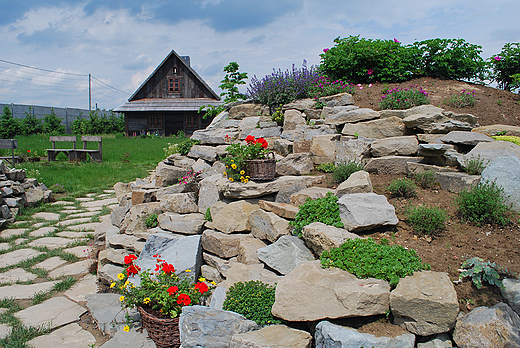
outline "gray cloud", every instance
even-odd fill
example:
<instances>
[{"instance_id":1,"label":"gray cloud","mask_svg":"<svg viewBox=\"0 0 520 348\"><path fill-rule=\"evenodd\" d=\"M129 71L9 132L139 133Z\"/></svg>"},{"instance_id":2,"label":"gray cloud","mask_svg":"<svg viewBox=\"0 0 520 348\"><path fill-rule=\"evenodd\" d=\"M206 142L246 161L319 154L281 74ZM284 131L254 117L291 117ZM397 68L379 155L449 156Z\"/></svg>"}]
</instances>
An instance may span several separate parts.
<instances>
[{"instance_id":1,"label":"gray cloud","mask_svg":"<svg viewBox=\"0 0 520 348\"><path fill-rule=\"evenodd\" d=\"M22 33L17 36L17 39L23 44L36 46L43 47L47 47L51 46L56 47L65 47L70 45L74 43L75 41L74 37L69 34L69 33L62 31L55 27L50 27L43 30L38 30L30 34Z\"/></svg>"}]
</instances>

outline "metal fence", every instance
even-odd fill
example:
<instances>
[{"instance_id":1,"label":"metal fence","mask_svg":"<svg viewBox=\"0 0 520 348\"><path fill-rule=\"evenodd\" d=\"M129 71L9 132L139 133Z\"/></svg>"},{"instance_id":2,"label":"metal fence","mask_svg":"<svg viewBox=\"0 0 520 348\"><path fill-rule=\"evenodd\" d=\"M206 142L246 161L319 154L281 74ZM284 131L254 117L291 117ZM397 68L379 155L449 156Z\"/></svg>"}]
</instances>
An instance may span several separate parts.
<instances>
[{"instance_id":1,"label":"metal fence","mask_svg":"<svg viewBox=\"0 0 520 348\"><path fill-rule=\"evenodd\" d=\"M25 118L27 114L36 116L37 119L42 119L47 115L51 114L53 109L57 117L62 120L62 125L64 125L68 134L72 134L72 122L79 117L85 119L89 117L90 110L85 109L52 107L32 105L12 104L4 104L0 103L0 115L2 114L5 106L9 107L12 113L14 118L21 119ZM98 110L100 116L104 114L109 115L111 111Z\"/></svg>"}]
</instances>

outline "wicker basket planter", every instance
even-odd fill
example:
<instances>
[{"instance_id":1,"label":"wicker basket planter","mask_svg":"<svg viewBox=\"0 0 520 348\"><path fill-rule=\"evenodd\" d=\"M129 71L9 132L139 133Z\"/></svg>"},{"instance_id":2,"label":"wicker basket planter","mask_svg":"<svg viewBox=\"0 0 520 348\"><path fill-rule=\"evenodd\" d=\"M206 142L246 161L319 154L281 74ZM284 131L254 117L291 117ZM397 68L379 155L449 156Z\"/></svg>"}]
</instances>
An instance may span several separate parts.
<instances>
[{"instance_id":1,"label":"wicker basket planter","mask_svg":"<svg viewBox=\"0 0 520 348\"><path fill-rule=\"evenodd\" d=\"M138 310L141 316L143 326L147 331L149 336L158 348L176 348L180 347L179 318L160 318L150 313L141 307L137 307Z\"/></svg>"},{"instance_id":2,"label":"wicker basket planter","mask_svg":"<svg viewBox=\"0 0 520 348\"><path fill-rule=\"evenodd\" d=\"M274 157L274 153L269 151L268 157L271 156L271 158L265 159L254 160L250 160L246 161L246 171L251 180L273 180L275 176L276 172L276 161Z\"/></svg>"}]
</instances>

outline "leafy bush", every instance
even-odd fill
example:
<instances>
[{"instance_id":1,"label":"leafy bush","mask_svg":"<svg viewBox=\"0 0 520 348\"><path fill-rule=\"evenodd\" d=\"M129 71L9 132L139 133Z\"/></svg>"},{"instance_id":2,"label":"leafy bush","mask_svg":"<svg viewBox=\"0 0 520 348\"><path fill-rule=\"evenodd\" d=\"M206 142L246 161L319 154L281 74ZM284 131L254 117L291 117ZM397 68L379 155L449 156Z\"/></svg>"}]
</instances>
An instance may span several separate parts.
<instances>
[{"instance_id":1,"label":"leafy bush","mask_svg":"<svg viewBox=\"0 0 520 348\"><path fill-rule=\"evenodd\" d=\"M42 133L43 129L43 127L42 120L38 119L35 115L33 115L29 112L25 112L25 118L20 121L20 124L22 131L24 135L29 135Z\"/></svg>"},{"instance_id":2,"label":"leafy bush","mask_svg":"<svg viewBox=\"0 0 520 348\"><path fill-rule=\"evenodd\" d=\"M65 126L62 125L62 119L58 117L57 116L54 111L54 109L51 109L51 113L47 115L44 116L43 123L43 132L49 134L64 134L65 132Z\"/></svg>"},{"instance_id":3,"label":"leafy bush","mask_svg":"<svg viewBox=\"0 0 520 348\"><path fill-rule=\"evenodd\" d=\"M329 191L325 197L313 200L307 198L306 202L299 206L299 211L296 215L294 221L290 221L289 224L294 227L293 234L297 235L301 237L301 233L304 226L308 225L314 222L319 222L340 228L344 226L341 220L339 212L339 207L337 203L338 197L335 196Z\"/></svg>"},{"instance_id":4,"label":"leafy bush","mask_svg":"<svg viewBox=\"0 0 520 348\"><path fill-rule=\"evenodd\" d=\"M485 168L488 162L479 155L476 157L470 157L472 158L463 159L463 163L462 168L467 174L472 175L480 175Z\"/></svg>"},{"instance_id":5,"label":"leafy bush","mask_svg":"<svg viewBox=\"0 0 520 348\"><path fill-rule=\"evenodd\" d=\"M478 288L476 289L481 289L482 285L482 281L484 281L491 285L495 285L501 288L505 288L500 278L501 276L514 275L514 273L510 272L505 268L498 265L498 264L487 261L485 263L482 258L474 257L463 262L461 266L463 270L458 279L462 279L468 277L472 280L473 284Z\"/></svg>"},{"instance_id":6,"label":"leafy bush","mask_svg":"<svg viewBox=\"0 0 520 348\"><path fill-rule=\"evenodd\" d=\"M474 106L475 102L474 91L471 93L464 90L463 90L460 95L452 95L447 99L443 101L444 104L452 107L459 108L465 107Z\"/></svg>"},{"instance_id":7,"label":"leafy bush","mask_svg":"<svg viewBox=\"0 0 520 348\"><path fill-rule=\"evenodd\" d=\"M247 90L247 96L257 102L268 106L272 109L276 106L286 104L297 99L309 98L309 92L314 85L319 76L317 70L313 67L307 68L305 60L302 69L295 68L293 64L292 70L287 70L283 72L279 69L278 71L274 70L272 74L266 76L260 80L255 75L251 80L250 84Z\"/></svg>"},{"instance_id":8,"label":"leafy bush","mask_svg":"<svg viewBox=\"0 0 520 348\"><path fill-rule=\"evenodd\" d=\"M336 38L334 47L325 50L321 57L320 71L329 77L334 80L340 80L357 83L368 83L377 81L382 82L400 82L409 80L413 77L414 65L414 61L418 53L408 47L402 45L396 39L392 40L377 40L361 38L358 36L350 36L346 38Z\"/></svg>"},{"instance_id":9,"label":"leafy bush","mask_svg":"<svg viewBox=\"0 0 520 348\"><path fill-rule=\"evenodd\" d=\"M223 309L238 313L262 326L281 323L281 320L277 319L272 315L271 310L275 300L275 286L271 286L260 281L250 281L246 282L238 282L229 288L226 294L226 298L223 304Z\"/></svg>"},{"instance_id":10,"label":"leafy bush","mask_svg":"<svg viewBox=\"0 0 520 348\"><path fill-rule=\"evenodd\" d=\"M416 186L412 180L407 178L400 178L391 181L390 185L387 187L386 191L390 192L392 197L399 197L408 198L416 196Z\"/></svg>"},{"instance_id":11,"label":"leafy bush","mask_svg":"<svg viewBox=\"0 0 520 348\"><path fill-rule=\"evenodd\" d=\"M442 209L437 207L423 206L419 206L410 208L406 211L406 215L408 222L418 234L425 234L430 236L436 234L444 229L446 220L447 220L448 216L446 211Z\"/></svg>"},{"instance_id":12,"label":"leafy bush","mask_svg":"<svg viewBox=\"0 0 520 348\"><path fill-rule=\"evenodd\" d=\"M429 104L428 93L420 87L417 91L417 85L415 86L410 85L409 88L401 89L403 88L396 88L386 91L384 95L381 96L381 100L379 103L379 109L383 110L388 109L393 110L408 109L417 106L422 105Z\"/></svg>"},{"instance_id":13,"label":"leafy bush","mask_svg":"<svg viewBox=\"0 0 520 348\"><path fill-rule=\"evenodd\" d=\"M315 168L318 170L326 173L330 173L334 172L335 168L336 168L334 164L332 163L323 163L319 165Z\"/></svg>"},{"instance_id":14,"label":"leafy bush","mask_svg":"<svg viewBox=\"0 0 520 348\"><path fill-rule=\"evenodd\" d=\"M498 83L499 88L509 91L511 91L519 87L519 82L518 80L520 72L520 43L506 43L503 47L500 53L495 55L488 59L489 64L493 71L490 76L491 80Z\"/></svg>"},{"instance_id":15,"label":"leafy bush","mask_svg":"<svg viewBox=\"0 0 520 348\"><path fill-rule=\"evenodd\" d=\"M167 157L173 154L178 153L182 155L187 155L191 149L192 146L201 143L197 140L196 140L188 138L183 141L182 142L173 144L169 143L167 147L163 149L165 153L166 158Z\"/></svg>"},{"instance_id":16,"label":"leafy bush","mask_svg":"<svg viewBox=\"0 0 520 348\"><path fill-rule=\"evenodd\" d=\"M158 215L156 214L152 214L148 216L145 221L145 226L148 228L153 228L158 226Z\"/></svg>"},{"instance_id":17,"label":"leafy bush","mask_svg":"<svg viewBox=\"0 0 520 348\"><path fill-rule=\"evenodd\" d=\"M414 271L430 269L430 265L422 263L414 250L408 250L399 245L387 245L377 244L372 238L360 239L349 239L338 248L334 248L329 251L324 251L320 257L322 267L336 267L347 271L355 275L360 278L373 278L387 280L391 286L396 286L401 278L413 274Z\"/></svg>"},{"instance_id":18,"label":"leafy bush","mask_svg":"<svg viewBox=\"0 0 520 348\"><path fill-rule=\"evenodd\" d=\"M493 136L491 137L497 141L508 141L516 144L520 146L520 137L514 136L496 135L498 136Z\"/></svg>"},{"instance_id":19,"label":"leafy bush","mask_svg":"<svg viewBox=\"0 0 520 348\"><path fill-rule=\"evenodd\" d=\"M87 119L79 117L74 120L72 124L72 129L74 134L83 135L87 134L92 135L107 134L111 134L124 132L125 123L123 115L118 116L110 110L108 118L106 112L101 112L97 109L89 112L89 118Z\"/></svg>"},{"instance_id":20,"label":"leafy bush","mask_svg":"<svg viewBox=\"0 0 520 348\"><path fill-rule=\"evenodd\" d=\"M309 93L314 99L319 100L320 97L330 96L342 93L348 93L353 94L355 90L353 83L345 83L340 80L333 80L329 78L324 76L320 76L317 80L312 88L311 88Z\"/></svg>"},{"instance_id":21,"label":"leafy bush","mask_svg":"<svg viewBox=\"0 0 520 348\"><path fill-rule=\"evenodd\" d=\"M430 170L427 170L421 173L414 173L410 175L413 178L414 182L420 186L425 189L432 189L438 184L437 180L435 176L435 172Z\"/></svg>"},{"instance_id":22,"label":"leafy bush","mask_svg":"<svg viewBox=\"0 0 520 348\"><path fill-rule=\"evenodd\" d=\"M13 116L11 110L8 106L5 106L3 110L3 114L0 120L0 138L5 139L9 139L13 138L20 133L20 125L18 121Z\"/></svg>"},{"instance_id":23,"label":"leafy bush","mask_svg":"<svg viewBox=\"0 0 520 348\"><path fill-rule=\"evenodd\" d=\"M340 183L348 179L354 172L364 170L364 166L360 163L353 160L346 163L339 163L335 168L332 174L333 179L335 183Z\"/></svg>"},{"instance_id":24,"label":"leafy bush","mask_svg":"<svg viewBox=\"0 0 520 348\"><path fill-rule=\"evenodd\" d=\"M505 214L509 212L509 207L505 204L505 200L502 195L504 190L493 182L480 182L468 191L464 190L459 193L458 197L455 198L455 202L460 213L463 219L471 221L478 224L487 223L505 225L510 221Z\"/></svg>"}]
</instances>

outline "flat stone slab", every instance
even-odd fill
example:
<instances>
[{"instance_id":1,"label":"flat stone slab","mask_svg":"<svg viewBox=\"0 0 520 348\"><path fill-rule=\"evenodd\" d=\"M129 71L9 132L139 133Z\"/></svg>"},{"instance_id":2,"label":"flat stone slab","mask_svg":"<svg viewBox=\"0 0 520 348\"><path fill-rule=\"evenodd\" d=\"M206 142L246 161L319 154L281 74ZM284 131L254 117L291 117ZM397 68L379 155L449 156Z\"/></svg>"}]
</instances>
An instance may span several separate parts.
<instances>
[{"instance_id":1,"label":"flat stone slab","mask_svg":"<svg viewBox=\"0 0 520 348\"><path fill-rule=\"evenodd\" d=\"M6 250L10 248L9 243L0 243L0 250Z\"/></svg>"},{"instance_id":2,"label":"flat stone slab","mask_svg":"<svg viewBox=\"0 0 520 348\"><path fill-rule=\"evenodd\" d=\"M88 237L89 234L92 234L92 232L80 232L68 231L64 231L56 234L57 236L66 238L77 239L85 237Z\"/></svg>"},{"instance_id":3,"label":"flat stone slab","mask_svg":"<svg viewBox=\"0 0 520 348\"><path fill-rule=\"evenodd\" d=\"M94 201L94 198L92 197L80 197L75 199L78 201L81 202L87 202Z\"/></svg>"},{"instance_id":4,"label":"flat stone slab","mask_svg":"<svg viewBox=\"0 0 520 348\"><path fill-rule=\"evenodd\" d=\"M40 212L32 215L33 218L38 218L43 219L47 221L52 221L59 220L60 216L60 215L56 213L44 212Z\"/></svg>"},{"instance_id":5,"label":"flat stone slab","mask_svg":"<svg viewBox=\"0 0 520 348\"><path fill-rule=\"evenodd\" d=\"M59 237L42 237L44 238L37 239L29 243L28 245L34 247L40 246L41 247L46 247L51 250L66 246L67 245L71 243L71 240L67 238Z\"/></svg>"},{"instance_id":6,"label":"flat stone slab","mask_svg":"<svg viewBox=\"0 0 520 348\"><path fill-rule=\"evenodd\" d=\"M1 232L0 233L0 237L5 238L9 238L13 236L18 236L23 234L27 230L24 228L21 228L17 229L6 229Z\"/></svg>"},{"instance_id":7,"label":"flat stone slab","mask_svg":"<svg viewBox=\"0 0 520 348\"><path fill-rule=\"evenodd\" d=\"M95 211L90 212L90 211L88 212L83 212L75 214L69 215L68 218L78 218L87 217L91 217L97 214Z\"/></svg>"},{"instance_id":8,"label":"flat stone slab","mask_svg":"<svg viewBox=\"0 0 520 348\"><path fill-rule=\"evenodd\" d=\"M18 263L24 260L33 258L43 253L35 250L27 248L28 249L20 249L0 255L0 268L7 267Z\"/></svg>"},{"instance_id":9,"label":"flat stone slab","mask_svg":"<svg viewBox=\"0 0 520 348\"><path fill-rule=\"evenodd\" d=\"M53 232L58 228L54 227L50 227L42 227L29 233L29 236L34 237L40 237L46 235L51 232Z\"/></svg>"},{"instance_id":10,"label":"flat stone slab","mask_svg":"<svg viewBox=\"0 0 520 348\"><path fill-rule=\"evenodd\" d=\"M113 329L113 323L125 324L125 311L122 310L121 303L119 299L120 295L113 293L96 293L94 294L90 294L85 296L87 302L87 306L93 317L96 321L100 330L109 335ZM128 315L132 318L138 318L140 314L135 310L129 310Z\"/></svg>"},{"instance_id":11,"label":"flat stone slab","mask_svg":"<svg viewBox=\"0 0 520 348\"><path fill-rule=\"evenodd\" d=\"M56 330L47 335L43 335L35 338L29 341L27 344L34 348L66 347L88 347L96 343L96 338L89 332L83 329L76 323L72 323Z\"/></svg>"},{"instance_id":12,"label":"flat stone slab","mask_svg":"<svg viewBox=\"0 0 520 348\"><path fill-rule=\"evenodd\" d=\"M64 260L57 256L56 256L45 260L35 265L33 268L40 268L49 271L51 271L68 262Z\"/></svg>"},{"instance_id":13,"label":"flat stone slab","mask_svg":"<svg viewBox=\"0 0 520 348\"><path fill-rule=\"evenodd\" d=\"M80 231L94 231L97 227L101 225L101 223L95 223L92 222L88 223L83 223L78 225L70 226L68 228L69 230ZM88 218L89 220L91 219L89 218Z\"/></svg>"},{"instance_id":14,"label":"flat stone slab","mask_svg":"<svg viewBox=\"0 0 520 348\"><path fill-rule=\"evenodd\" d=\"M75 302L86 301L86 295L94 294L98 291L97 282L97 276L91 274L87 274L89 275L84 276L80 281L75 284L68 290L63 294L67 297Z\"/></svg>"},{"instance_id":15,"label":"flat stone slab","mask_svg":"<svg viewBox=\"0 0 520 348\"><path fill-rule=\"evenodd\" d=\"M15 268L3 273L0 273L0 283L13 283L17 281L27 281L36 279L37 277L35 274L28 272L21 268Z\"/></svg>"},{"instance_id":16,"label":"flat stone slab","mask_svg":"<svg viewBox=\"0 0 520 348\"><path fill-rule=\"evenodd\" d=\"M128 348L156 348L155 344L148 336L146 329L141 332L139 332L134 328L129 331L130 332L125 332L121 330L116 333L113 338L108 341L99 348L119 348L123 347Z\"/></svg>"},{"instance_id":17,"label":"flat stone slab","mask_svg":"<svg viewBox=\"0 0 520 348\"><path fill-rule=\"evenodd\" d=\"M63 251L69 253L73 254L78 257L81 258L88 257L92 251L92 247L88 246L76 246L76 247L64 249Z\"/></svg>"},{"instance_id":18,"label":"flat stone slab","mask_svg":"<svg viewBox=\"0 0 520 348\"><path fill-rule=\"evenodd\" d=\"M59 223L58 225L61 226L68 226L78 224L86 223L91 221L91 218L78 218L76 219L66 220Z\"/></svg>"},{"instance_id":19,"label":"flat stone slab","mask_svg":"<svg viewBox=\"0 0 520 348\"><path fill-rule=\"evenodd\" d=\"M11 327L9 325L5 324L0 324L0 339L3 339L9 335L11 331Z\"/></svg>"},{"instance_id":20,"label":"flat stone slab","mask_svg":"<svg viewBox=\"0 0 520 348\"><path fill-rule=\"evenodd\" d=\"M74 202L68 201L57 201L55 202L54 202L50 205L64 205L62 206L70 205L74 205Z\"/></svg>"},{"instance_id":21,"label":"flat stone slab","mask_svg":"<svg viewBox=\"0 0 520 348\"><path fill-rule=\"evenodd\" d=\"M86 312L86 309L63 296L54 297L40 304L29 307L14 314L18 318L21 320L24 325L32 327L37 327L50 324L51 328L55 328L77 321L82 314Z\"/></svg>"},{"instance_id":22,"label":"flat stone slab","mask_svg":"<svg viewBox=\"0 0 520 348\"><path fill-rule=\"evenodd\" d=\"M50 291L57 282L55 281L46 282L26 285L16 284L2 287L0 294L0 299L12 298L18 300L31 299L37 292L45 292Z\"/></svg>"},{"instance_id":23,"label":"flat stone slab","mask_svg":"<svg viewBox=\"0 0 520 348\"><path fill-rule=\"evenodd\" d=\"M81 261L58 268L50 272L49 275L52 278L57 278L65 276L69 276L85 274L89 272L90 265L93 261L88 259Z\"/></svg>"},{"instance_id":24,"label":"flat stone slab","mask_svg":"<svg viewBox=\"0 0 520 348\"><path fill-rule=\"evenodd\" d=\"M109 198L105 199L87 202L83 202L80 204L81 206L86 208L101 207L112 204L114 204L118 203L118 202L117 198Z\"/></svg>"},{"instance_id":25,"label":"flat stone slab","mask_svg":"<svg viewBox=\"0 0 520 348\"><path fill-rule=\"evenodd\" d=\"M65 208L64 206L65 213L70 214L81 213L85 211L83 210L75 209L75 207L71 206L66 206Z\"/></svg>"}]
</instances>

